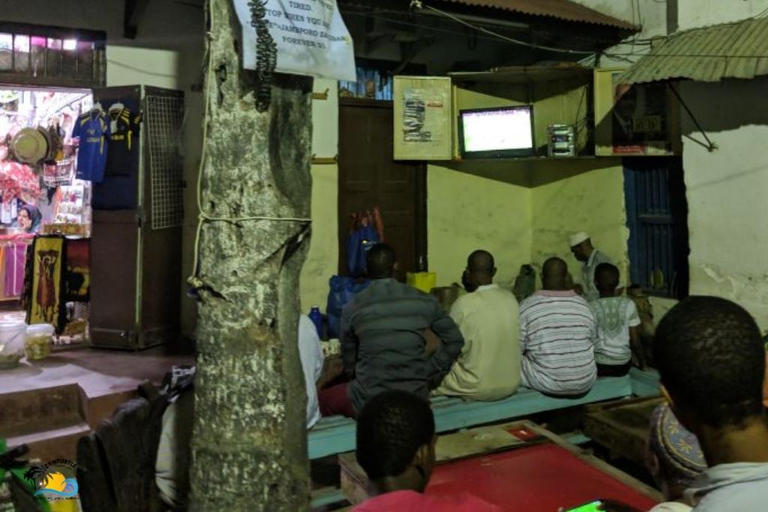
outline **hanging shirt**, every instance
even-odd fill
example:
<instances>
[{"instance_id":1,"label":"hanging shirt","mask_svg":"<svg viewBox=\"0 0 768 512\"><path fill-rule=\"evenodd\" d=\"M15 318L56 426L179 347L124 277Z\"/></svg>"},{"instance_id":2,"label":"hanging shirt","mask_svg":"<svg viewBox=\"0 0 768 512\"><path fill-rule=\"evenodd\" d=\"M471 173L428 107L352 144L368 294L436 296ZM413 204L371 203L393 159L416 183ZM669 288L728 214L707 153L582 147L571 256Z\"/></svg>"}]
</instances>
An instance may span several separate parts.
<instances>
[{"instance_id":1,"label":"hanging shirt","mask_svg":"<svg viewBox=\"0 0 768 512\"><path fill-rule=\"evenodd\" d=\"M109 135L109 126L106 115L99 110L92 110L77 119L73 132L72 138L80 138L77 162L77 179L99 183L103 180L107 157L107 139Z\"/></svg>"},{"instance_id":2,"label":"hanging shirt","mask_svg":"<svg viewBox=\"0 0 768 512\"><path fill-rule=\"evenodd\" d=\"M139 133L141 121L141 114L132 113L127 107L118 110L110 109L108 119L110 124L109 147L105 176L130 176L136 172L138 168L139 142Z\"/></svg>"}]
</instances>

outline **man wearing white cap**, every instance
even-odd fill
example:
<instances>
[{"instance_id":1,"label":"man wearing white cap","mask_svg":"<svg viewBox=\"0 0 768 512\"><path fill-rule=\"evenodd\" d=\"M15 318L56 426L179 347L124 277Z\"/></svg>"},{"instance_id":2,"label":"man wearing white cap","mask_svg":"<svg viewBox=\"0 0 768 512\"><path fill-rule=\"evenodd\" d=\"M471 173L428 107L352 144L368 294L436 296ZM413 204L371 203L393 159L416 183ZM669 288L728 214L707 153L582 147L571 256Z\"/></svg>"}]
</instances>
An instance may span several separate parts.
<instances>
[{"instance_id":1,"label":"man wearing white cap","mask_svg":"<svg viewBox=\"0 0 768 512\"><path fill-rule=\"evenodd\" d=\"M599 293L594 282L595 270L599 264L604 263L613 264L612 260L606 255L593 247L589 235L583 231L570 236L569 243L572 252L575 258L582 263L582 280L583 294L586 299L591 302L599 298Z\"/></svg>"}]
</instances>

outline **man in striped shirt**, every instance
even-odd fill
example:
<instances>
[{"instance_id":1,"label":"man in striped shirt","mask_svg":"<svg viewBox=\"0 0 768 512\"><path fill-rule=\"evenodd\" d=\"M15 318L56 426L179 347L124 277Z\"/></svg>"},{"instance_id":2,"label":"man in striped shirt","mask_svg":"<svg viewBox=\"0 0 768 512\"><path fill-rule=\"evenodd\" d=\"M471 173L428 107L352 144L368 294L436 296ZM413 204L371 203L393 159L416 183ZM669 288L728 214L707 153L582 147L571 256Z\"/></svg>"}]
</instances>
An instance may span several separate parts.
<instances>
[{"instance_id":1,"label":"man in striped shirt","mask_svg":"<svg viewBox=\"0 0 768 512\"><path fill-rule=\"evenodd\" d=\"M597 333L596 319L586 300L566 286L567 264L561 258L550 258L545 262L542 274L543 288L524 301L520 308L520 342L523 355L522 368L522 384L549 395L573 397L586 394L595 382L597 374L594 350Z\"/></svg>"}]
</instances>

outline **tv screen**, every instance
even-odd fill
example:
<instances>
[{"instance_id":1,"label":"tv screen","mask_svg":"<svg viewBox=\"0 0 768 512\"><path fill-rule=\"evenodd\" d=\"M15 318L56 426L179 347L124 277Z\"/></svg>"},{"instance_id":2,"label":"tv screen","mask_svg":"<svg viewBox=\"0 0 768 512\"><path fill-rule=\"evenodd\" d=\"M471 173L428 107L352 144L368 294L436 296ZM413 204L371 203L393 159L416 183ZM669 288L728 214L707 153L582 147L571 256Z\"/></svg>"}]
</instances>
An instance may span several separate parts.
<instances>
[{"instance_id":1,"label":"tv screen","mask_svg":"<svg viewBox=\"0 0 768 512\"><path fill-rule=\"evenodd\" d=\"M497 158L535 155L535 149L533 137L533 126L532 105L497 108L465 110L460 111L460 118L459 122L462 154L463 158Z\"/></svg>"}]
</instances>

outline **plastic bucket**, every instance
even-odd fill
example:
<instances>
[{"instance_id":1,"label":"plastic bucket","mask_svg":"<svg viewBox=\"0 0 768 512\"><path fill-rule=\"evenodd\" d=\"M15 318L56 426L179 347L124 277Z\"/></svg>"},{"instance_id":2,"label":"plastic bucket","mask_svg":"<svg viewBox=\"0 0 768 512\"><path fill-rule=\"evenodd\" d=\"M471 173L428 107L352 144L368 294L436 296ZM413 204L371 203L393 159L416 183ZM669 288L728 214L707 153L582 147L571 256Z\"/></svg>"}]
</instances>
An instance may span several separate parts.
<instances>
[{"instance_id":1,"label":"plastic bucket","mask_svg":"<svg viewBox=\"0 0 768 512\"><path fill-rule=\"evenodd\" d=\"M25 333L27 326L24 322L0 322L0 368L8 368L17 366L19 361L24 355L25 337Z\"/></svg>"}]
</instances>

